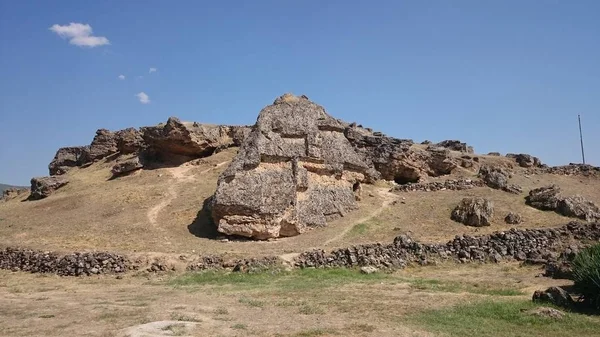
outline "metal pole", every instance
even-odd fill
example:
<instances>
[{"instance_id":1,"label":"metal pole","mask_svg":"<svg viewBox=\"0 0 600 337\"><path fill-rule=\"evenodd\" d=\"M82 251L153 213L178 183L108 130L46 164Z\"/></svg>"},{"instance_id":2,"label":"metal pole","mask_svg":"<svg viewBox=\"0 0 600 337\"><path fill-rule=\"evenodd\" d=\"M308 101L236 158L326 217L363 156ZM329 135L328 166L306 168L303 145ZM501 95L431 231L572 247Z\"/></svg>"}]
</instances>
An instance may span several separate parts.
<instances>
[{"instance_id":1,"label":"metal pole","mask_svg":"<svg viewBox=\"0 0 600 337\"><path fill-rule=\"evenodd\" d=\"M580 138L581 147L582 155L583 164L585 165L585 158L584 149L582 133L581 120L580 115L578 115L579 128Z\"/></svg>"}]
</instances>

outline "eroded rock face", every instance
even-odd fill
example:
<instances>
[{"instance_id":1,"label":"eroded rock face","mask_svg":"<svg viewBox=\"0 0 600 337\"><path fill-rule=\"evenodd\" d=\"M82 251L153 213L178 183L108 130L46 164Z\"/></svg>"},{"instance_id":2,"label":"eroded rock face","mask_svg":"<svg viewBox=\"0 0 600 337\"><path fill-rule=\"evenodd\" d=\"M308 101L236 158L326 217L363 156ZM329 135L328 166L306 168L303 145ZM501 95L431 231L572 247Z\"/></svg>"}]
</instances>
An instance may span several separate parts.
<instances>
[{"instance_id":1,"label":"eroded rock face","mask_svg":"<svg viewBox=\"0 0 600 337\"><path fill-rule=\"evenodd\" d=\"M470 146L465 143L458 140L446 140L436 144L436 146L446 148L450 150L468 153L474 153L474 150L472 146Z\"/></svg>"},{"instance_id":2,"label":"eroded rock face","mask_svg":"<svg viewBox=\"0 0 600 337\"><path fill-rule=\"evenodd\" d=\"M535 208L542 210L556 210L558 203L560 199L560 188L556 185L551 185L538 188L531 190L526 198L526 204Z\"/></svg>"},{"instance_id":3,"label":"eroded rock face","mask_svg":"<svg viewBox=\"0 0 600 337\"><path fill-rule=\"evenodd\" d=\"M532 156L528 154L514 154L510 153L505 156L509 158L514 158L517 163L522 167L528 168L533 167L538 167L542 165L540 159L536 157Z\"/></svg>"},{"instance_id":4,"label":"eroded rock face","mask_svg":"<svg viewBox=\"0 0 600 337\"><path fill-rule=\"evenodd\" d=\"M114 132L112 132L106 129L100 129L96 131L96 134L89 148L89 160L93 161L107 157L118 152L117 142L117 138Z\"/></svg>"},{"instance_id":5,"label":"eroded rock face","mask_svg":"<svg viewBox=\"0 0 600 337\"><path fill-rule=\"evenodd\" d=\"M522 188L517 185L508 183L508 179L510 178L510 173L500 166L496 166L484 165L480 169L478 174L486 184L488 186L495 189L499 189L507 192L517 194L522 192Z\"/></svg>"},{"instance_id":6,"label":"eroded rock face","mask_svg":"<svg viewBox=\"0 0 600 337\"><path fill-rule=\"evenodd\" d=\"M600 208L590 201L578 195L563 198L558 202L556 211L560 214L565 216L574 217L588 221L592 222L600 220Z\"/></svg>"},{"instance_id":7,"label":"eroded rock face","mask_svg":"<svg viewBox=\"0 0 600 337\"><path fill-rule=\"evenodd\" d=\"M451 215L451 219L469 226L481 227L490 225L493 214L493 203L487 199L481 198L464 198L458 206L453 211Z\"/></svg>"},{"instance_id":8,"label":"eroded rock face","mask_svg":"<svg viewBox=\"0 0 600 337\"><path fill-rule=\"evenodd\" d=\"M121 161L116 164L112 167L111 172L114 176L118 176L126 174L142 168L143 168L143 164L140 161L139 157L135 157L125 160Z\"/></svg>"},{"instance_id":9,"label":"eroded rock face","mask_svg":"<svg viewBox=\"0 0 600 337\"><path fill-rule=\"evenodd\" d=\"M89 146L81 146L77 147L68 147L60 148L55 155L54 159L52 161L48 166L50 175L60 175L65 173L72 167L80 166L89 161Z\"/></svg>"},{"instance_id":10,"label":"eroded rock face","mask_svg":"<svg viewBox=\"0 0 600 337\"><path fill-rule=\"evenodd\" d=\"M61 176L51 176L47 177L37 177L31 179L31 189L30 200L37 200L42 199L47 197L51 194L56 190L67 184L70 181L66 178Z\"/></svg>"},{"instance_id":11,"label":"eroded rock face","mask_svg":"<svg viewBox=\"0 0 600 337\"><path fill-rule=\"evenodd\" d=\"M212 215L220 233L263 239L300 234L310 227L324 226L329 219L341 216L356 207L353 184L376 178L377 174L356 152L344 134L346 124L328 115L322 107L312 102L305 96L297 97L289 94L280 97L261 111L255 125L229 167L220 177L212 203Z\"/></svg>"}]
</instances>

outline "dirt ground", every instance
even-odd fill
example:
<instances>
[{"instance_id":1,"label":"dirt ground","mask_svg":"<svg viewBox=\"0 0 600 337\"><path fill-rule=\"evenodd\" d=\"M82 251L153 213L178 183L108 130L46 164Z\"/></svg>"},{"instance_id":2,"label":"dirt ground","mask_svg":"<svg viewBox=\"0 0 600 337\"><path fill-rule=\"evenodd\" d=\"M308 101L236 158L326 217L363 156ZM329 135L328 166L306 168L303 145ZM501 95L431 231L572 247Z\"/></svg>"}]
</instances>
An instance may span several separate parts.
<instances>
[{"instance_id":1,"label":"dirt ground","mask_svg":"<svg viewBox=\"0 0 600 337\"><path fill-rule=\"evenodd\" d=\"M129 275L119 280L113 276L75 278L0 271L0 336L141 336L146 323L157 325L150 335L229 336L315 336L319 335L368 336L428 336L432 335L404 319L407 315L423 310L445 307L490 298L529 299L532 290L553 285L564 285L566 281L535 277L540 273L539 267L519 267L515 262L496 265L463 265L445 264L431 267L408 269L378 278L346 278L327 281L326 274L317 277L291 276L282 282L241 283L178 284L174 282L183 276L172 274L159 276L145 274ZM499 290L512 290L515 296L501 296Z\"/></svg>"}]
</instances>

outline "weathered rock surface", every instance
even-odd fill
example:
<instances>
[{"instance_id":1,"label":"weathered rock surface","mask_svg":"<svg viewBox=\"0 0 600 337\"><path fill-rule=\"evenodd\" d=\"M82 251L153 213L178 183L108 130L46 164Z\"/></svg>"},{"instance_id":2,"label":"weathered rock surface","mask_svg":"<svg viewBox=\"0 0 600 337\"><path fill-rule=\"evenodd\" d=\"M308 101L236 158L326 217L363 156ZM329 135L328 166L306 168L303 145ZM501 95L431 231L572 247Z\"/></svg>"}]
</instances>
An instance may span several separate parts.
<instances>
[{"instance_id":1,"label":"weathered rock surface","mask_svg":"<svg viewBox=\"0 0 600 337\"><path fill-rule=\"evenodd\" d=\"M522 193L522 188L517 185L508 183L508 179L512 176L503 168L499 166L483 165L480 169L478 174L481 178L486 184L488 186L492 188L502 190L510 193L517 194Z\"/></svg>"},{"instance_id":2,"label":"weathered rock surface","mask_svg":"<svg viewBox=\"0 0 600 337\"><path fill-rule=\"evenodd\" d=\"M446 148L450 150L468 153L474 153L474 151L473 147L468 145L465 143L458 140L446 140L436 144L437 147L441 147Z\"/></svg>"},{"instance_id":3,"label":"weathered rock surface","mask_svg":"<svg viewBox=\"0 0 600 337\"><path fill-rule=\"evenodd\" d=\"M345 124L329 116L322 107L310 101L304 96L284 95L262 110L254 127L235 158L218 180L218 186L212 201L212 215L220 233L263 239L301 234L309 227L324 226L329 218L341 216L356 207L353 186L376 176L376 172L358 155L344 135Z\"/></svg>"},{"instance_id":4,"label":"weathered rock surface","mask_svg":"<svg viewBox=\"0 0 600 337\"><path fill-rule=\"evenodd\" d=\"M207 156L219 150L233 146L240 146L250 129L245 126L225 126L183 122L172 116L165 124L149 127L143 127L139 129L129 128L114 132L104 129L99 129L96 134L90 146L60 148L49 166L50 175L58 175L66 173L69 168L89 164L95 161L115 155L121 155L136 154L149 160L168 162L172 161L179 162L186 161Z\"/></svg>"},{"instance_id":5,"label":"weathered rock surface","mask_svg":"<svg viewBox=\"0 0 600 337\"><path fill-rule=\"evenodd\" d=\"M592 222L600 220L600 209L592 202L579 195L563 198L558 202L556 211L560 214L566 216L573 217L581 219Z\"/></svg>"},{"instance_id":6,"label":"weathered rock surface","mask_svg":"<svg viewBox=\"0 0 600 337\"><path fill-rule=\"evenodd\" d=\"M117 176L132 172L133 171L143 168L143 164L140 161L139 157L135 157L119 162L112 167L111 172L114 176Z\"/></svg>"},{"instance_id":7,"label":"weathered rock surface","mask_svg":"<svg viewBox=\"0 0 600 337\"><path fill-rule=\"evenodd\" d=\"M600 208L592 202L579 195L564 197L560 195L560 188L554 185L533 189L526 198L526 204L541 210L549 210L554 211L564 216L573 217L592 222L600 220Z\"/></svg>"},{"instance_id":8,"label":"weathered rock surface","mask_svg":"<svg viewBox=\"0 0 600 337\"><path fill-rule=\"evenodd\" d=\"M83 165L84 163L89 162L89 146L80 146L78 147L70 147L60 148L55 155L54 159L52 161L49 165L49 169L50 175L58 175L63 174L67 172L69 168Z\"/></svg>"},{"instance_id":9,"label":"weathered rock surface","mask_svg":"<svg viewBox=\"0 0 600 337\"><path fill-rule=\"evenodd\" d=\"M550 303L557 306L565 308L571 308L575 305L575 301L573 299L565 290L559 287L550 287L543 291L539 290L534 292L532 299L535 302Z\"/></svg>"},{"instance_id":10,"label":"weathered rock surface","mask_svg":"<svg viewBox=\"0 0 600 337\"><path fill-rule=\"evenodd\" d=\"M509 212L504 219L504 221L508 224L518 224L522 223L522 219L521 215L517 213Z\"/></svg>"},{"instance_id":11,"label":"weathered rock surface","mask_svg":"<svg viewBox=\"0 0 600 337\"><path fill-rule=\"evenodd\" d=\"M530 191L528 196L525 198L526 204L535 208L542 210L554 210L558 207L558 203L560 199L560 188L556 185L551 185L534 189Z\"/></svg>"},{"instance_id":12,"label":"weathered rock surface","mask_svg":"<svg viewBox=\"0 0 600 337\"><path fill-rule=\"evenodd\" d=\"M481 198L464 198L458 206L453 211L451 215L451 219L469 226L473 226L477 227L488 226L491 224L491 219L493 216L493 203L487 199Z\"/></svg>"},{"instance_id":13,"label":"weathered rock surface","mask_svg":"<svg viewBox=\"0 0 600 337\"><path fill-rule=\"evenodd\" d=\"M527 168L532 167L538 167L542 165L540 160L536 157L532 156L528 154L514 154L510 153L506 155L506 157L515 159L515 160L519 165L519 166Z\"/></svg>"},{"instance_id":14,"label":"weathered rock surface","mask_svg":"<svg viewBox=\"0 0 600 337\"><path fill-rule=\"evenodd\" d=\"M61 176L50 176L48 177L37 177L31 179L31 189L30 200L37 200L48 197L51 194L56 190L67 184L70 181L66 178Z\"/></svg>"}]
</instances>

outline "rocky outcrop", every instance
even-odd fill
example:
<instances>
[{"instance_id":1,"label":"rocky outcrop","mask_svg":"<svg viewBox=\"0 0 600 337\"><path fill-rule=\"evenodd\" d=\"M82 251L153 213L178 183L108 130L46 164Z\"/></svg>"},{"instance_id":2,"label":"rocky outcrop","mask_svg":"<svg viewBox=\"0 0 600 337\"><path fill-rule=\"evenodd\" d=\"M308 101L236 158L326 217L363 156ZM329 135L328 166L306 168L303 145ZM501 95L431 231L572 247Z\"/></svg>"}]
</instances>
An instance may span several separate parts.
<instances>
[{"instance_id":1,"label":"rocky outcrop","mask_svg":"<svg viewBox=\"0 0 600 337\"><path fill-rule=\"evenodd\" d=\"M491 224L491 219L493 216L493 203L487 199L481 198L464 198L458 206L453 211L451 215L451 219L469 226L473 226L477 227L488 226Z\"/></svg>"},{"instance_id":2,"label":"rocky outcrop","mask_svg":"<svg viewBox=\"0 0 600 337\"><path fill-rule=\"evenodd\" d=\"M112 167L111 172L114 176L118 176L130 173L136 170L143 168L143 164L140 161L139 157L135 157L125 160L121 161L116 164Z\"/></svg>"},{"instance_id":3,"label":"rocky outcrop","mask_svg":"<svg viewBox=\"0 0 600 337\"><path fill-rule=\"evenodd\" d=\"M150 161L173 162L178 163L207 156L219 150L233 146L240 146L249 131L249 127L239 126L209 125L205 124L183 122L172 116L165 124L137 129L129 128L114 132L104 129L98 130L91 144L87 146L62 148L58 150L53 160L49 165L50 175L58 175L66 173L70 167L83 166L114 155L122 155L135 154Z\"/></svg>"},{"instance_id":4,"label":"rocky outcrop","mask_svg":"<svg viewBox=\"0 0 600 337\"><path fill-rule=\"evenodd\" d=\"M556 212L564 216L573 217L592 222L600 220L600 208L590 201L579 195L572 196L563 198L558 202Z\"/></svg>"},{"instance_id":5,"label":"rocky outcrop","mask_svg":"<svg viewBox=\"0 0 600 337\"><path fill-rule=\"evenodd\" d=\"M488 186L492 188L502 190L510 193L517 194L522 193L522 188L517 185L508 183L508 179L512 176L503 168L499 166L483 165L480 169L478 174L481 178L486 184Z\"/></svg>"},{"instance_id":6,"label":"rocky outcrop","mask_svg":"<svg viewBox=\"0 0 600 337\"><path fill-rule=\"evenodd\" d=\"M50 175L58 175L63 174L67 172L69 168L74 167L80 166L89 161L89 146L80 146L78 147L68 147L60 148L55 155L52 161L48 166Z\"/></svg>"},{"instance_id":7,"label":"rocky outcrop","mask_svg":"<svg viewBox=\"0 0 600 337\"><path fill-rule=\"evenodd\" d=\"M232 162L219 178L217 188L211 204L213 218L220 233L263 239L300 234L310 227L324 226L329 219L341 216L356 207L353 187L361 182L376 178L377 174L356 152L344 134L346 124L329 116L322 107L310 101L304 96L283 95L261 111L255 125Z\"/></svg>"},{"instance_id":8,"label":"rocky outcrop","mask_svg":"<svg viewBox=\"0 0 600 337\"><path fill-rule=\"evenodd\" d=\"M549 303L559 307L568 308L572 308L575 306L575 302L568 292L563 289L559 287L550 287L543 291L539 290L534 292L532 299L534 302Z\"/></svg>"},{"instance_id":9,"label":"rocky outcrop","mask_svg":"<svg viewBox=\"0 0 600 337\"><path fill-rule=\"evenodd\" d=\"M504 219L505 223L510 224L518 224L522 223L522 219L521 215L517 213L509 212Z\"/></svg>"},{"instance_id":10,"label":"rocky outcrop","mask_svg":"<svg viewBox=\"0 0 600 337\"><path fill-rule=\"evenodd\" d=\"M540 167L542 164L539 158L532 156L528 154L514 154L510 153L506 155L506 157L515 159L515 160L519 165L520 166L525 168L536 167Z\"/></svg>"},{"instance_id":11,"label":"rocky outcrop","mask_svg":"<svg viewBox=\"0 0 600 337\"><path fill-rule=\"evenodd\" d=\"M560 188L556 185L551 185L534 189L530 191L528 196L525 199L526 204L537 209L544 210L554 210L558 207L558 203L560 199Z\"/></svg>"},{"instance_id":12,"label":"rocky outcrop","mask_svg":"<svg viewBox=\"0 0 600 337\"><path fill-rule=\"evenodd\" d=\"M465 143L458 140L446 140L436 144L437 147L441 147L446 148L453 151L456 151L468 153L474 153L474 150L472 146L470 146Z\"/></svg>"},{"instance_id":13,"label":"rocky outcrop","mask_svg":"<svg viewBox=\"0 0 600 337\"><path fill-rule=\"evenodd\" d=\"M51 194L56 190L66 185L70 181L66 178L61 176L50 176L48 177L37 177L31 179L31 193L29 197L30 200L37 200L42 199L47 197Z\"/></svg>"},{"instance_id":14,"label":"rocky outcrop","mask_svg":"<svg viewBox=\"0 0 600 337\"><path fill-rule=\"evenodd\" d=\"M548 211L554 211L565 216L577 218L591 222L600 220L600 208L592 202L579 195L564 197L560 195L560 188L554 185L533 189L526 198L526 204L538 209Z\"/></svg>"},{"instance_id":15,"label":"rocky outcrop","mask_svg":"<svg viewBox=\"0 0 600 337\"><path fill-rule=\"evenodd\" d=\"M156 155L162 160L169 160L172 155L193 158L205 157L215 152L216 150L226 148L235 145L236 140L239 144L241 136L243 138L243 127L236 127L217 125L211 125L195 123L185 123L174 117L170 117L165 125L150 127L145 127L141 129L144 141L149 151Z\"/></svg>"}]
</instances>

